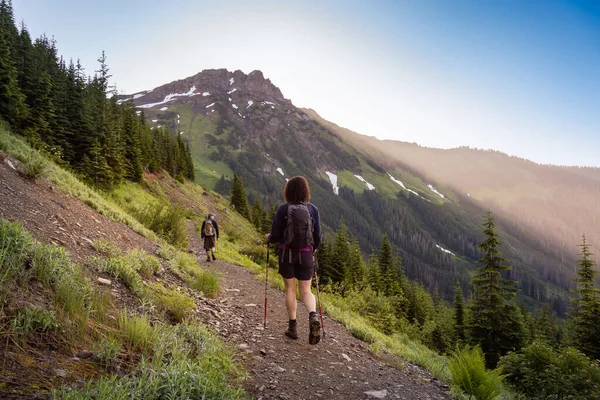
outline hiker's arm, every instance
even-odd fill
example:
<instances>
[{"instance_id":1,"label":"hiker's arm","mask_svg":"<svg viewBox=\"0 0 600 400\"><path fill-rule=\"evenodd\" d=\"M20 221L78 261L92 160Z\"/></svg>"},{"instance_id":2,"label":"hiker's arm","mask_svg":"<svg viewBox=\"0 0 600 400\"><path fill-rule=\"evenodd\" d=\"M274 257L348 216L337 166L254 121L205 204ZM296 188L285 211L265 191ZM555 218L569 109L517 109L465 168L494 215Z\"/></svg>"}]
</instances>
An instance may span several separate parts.
<instances>
[{"instance_id":1,"label":"hiker's arm","mask_svg":"<svg viewBox=\"0 0 600 400\"><path fill-rule=\"evenodd\" d=\"M214 224L216 236L217 241L219 238L219 229L218 225L216 221L214 221Z\"/></svg>"},{"instance_id":2,"label":"hiker's arm","mask_svg":"<svg viewBox=\"0 0 600 400\"><path fill-rule=\"evenodd\" d=\"M201 238L204 238L205 235L204 234L205 225L206 221L203 221L201 228Z\"/></svg>"},{"instance_id":3,"label":"hiker's arm","mask_svg":"<svg viewBox=\"0 0 600 400\"><path fill-rule=\"evenodd\" d=\"M322 238L322 234L321 230L319 213L318 208L314 207L315 212L314 221L314 225L313 242L314 240L313 249L316 251L319 247L321 243Z\"/></svg>"},{"instance_id":4,"label":"hiker's arm","mask_svg":"<svg viewBox=\"0 0 600 400\"><path fill-rule=\"evenodd\" d=\"M280 205L276 212L273 220L271 232L267 239L268 243L275 242L280 242L283 238L284 228L285 230L284 221L285 218L283 210L283 205Z\"/></svg>"}]
</instances>

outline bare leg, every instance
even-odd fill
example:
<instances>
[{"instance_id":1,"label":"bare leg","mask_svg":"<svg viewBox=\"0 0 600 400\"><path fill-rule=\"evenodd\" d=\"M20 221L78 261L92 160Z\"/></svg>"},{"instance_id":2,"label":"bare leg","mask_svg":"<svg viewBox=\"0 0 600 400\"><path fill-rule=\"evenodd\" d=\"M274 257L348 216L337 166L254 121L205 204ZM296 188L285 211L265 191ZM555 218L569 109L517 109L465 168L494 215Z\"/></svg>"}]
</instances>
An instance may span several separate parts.
<instances>
[{"instance_id":1,"label":"bare leg","mask_svg":"<svg viewBox=\"0 0 600 400\"><path fill-rule=\"evenodd\" d=\"M290 320L295 320L296 318L297 303L296 296L296 278L286 279L284 277L285 291L285 302L288 315Z\"/></svg>"},{"instance_id":2,"label":"bare leg","mask_svg":"<svg viewBox=\"0 0 600 400\"><path fill-rule=\"evenodd\" d=\"M315 298L311 290L311 280L299 280L298 283L301 298L308 312L316 312L316 303Z\"/></svg>"}]
</instances>

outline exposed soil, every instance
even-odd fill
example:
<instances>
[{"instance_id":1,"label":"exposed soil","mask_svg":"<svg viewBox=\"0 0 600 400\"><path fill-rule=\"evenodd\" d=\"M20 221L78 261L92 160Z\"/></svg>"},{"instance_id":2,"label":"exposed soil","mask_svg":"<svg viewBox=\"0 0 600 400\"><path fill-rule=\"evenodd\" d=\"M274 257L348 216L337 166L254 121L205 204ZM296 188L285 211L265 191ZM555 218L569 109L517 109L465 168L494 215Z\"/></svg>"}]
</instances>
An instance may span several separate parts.
<instances>
[{"instance_id":1,"label":"exposed soil","mask_svg":"<svg viewBox=\"0 0 600 400\"><path fill-rule=\"evenodd\" d=\"M307 317L302 304L298 304L298 330L301 338L294 342L283 335L287 322L283 293L275 288L268 288L269 305L267 330L263 329L264 281L257 280L247 269L220 261L208 263L193 222L188 224L191 251L198 255L200 262L221 273L223 293L215 300L195 296L198 316L234 348L249 374L244 386L256 399L364 399L368 398L405 399L445 399L450 397L447 386L422 369L391 357L382 360L370 353L367 345L351 336L344 326L326 317L325 326L327 334L318 345L309 346ZM124 225L110 221L77 199L67 196L44 178L32 183L19 173L20 164L0 153L0 217L22 223L39 242L58 244L65 247L73 258L85 266L92 279L102 276L85 265L87 257L99 255L91 245L95 239L104 238L127 250L139 247L153 254L158 245ZM20 348L0 343L0 398L47 398L48 389L64 384L75 383L103 374L93 362L80 355L86 343L77 343L57 348L56 344L40 342L33 347ZM110 290L118 307L140 308L140 302L121 284L114 282ZM191 293L177 276L166 267L158 278L170 286L175 285ZM28 289L32 294L43 291L42 287Z\"/></svg>"}]
</instances>

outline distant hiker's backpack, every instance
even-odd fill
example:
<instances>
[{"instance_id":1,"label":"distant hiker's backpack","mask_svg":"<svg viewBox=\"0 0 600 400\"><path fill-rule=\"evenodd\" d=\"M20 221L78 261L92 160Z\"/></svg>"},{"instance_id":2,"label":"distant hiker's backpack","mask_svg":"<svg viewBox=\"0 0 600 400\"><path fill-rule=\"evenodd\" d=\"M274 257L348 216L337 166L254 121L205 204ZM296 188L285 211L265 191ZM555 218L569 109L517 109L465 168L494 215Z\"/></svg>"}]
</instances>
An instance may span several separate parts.
<instances>
[{"instance_id":1,"label":"distant hiker's backpack","mask_svg":"<svg viewBox=\"0 0 600 400\"><path fill-rule=\"evenodd\" d=\"M308 207L305 203L289 203L287 211L287 223L284 235L285 248L296 249L300 249L313 245L313 229L311 216Z\"/></svg>"},{"instance_id":2,"label":"distant hiker's backpack","mask_svg":"<svg viewBox=\"0 0 600 400\"><path fill-rule=\"evenodd\" d=\"M205 219L204 228L204 236L213 236L214 234L214 227L212 222L210 218L206 220Z\"/></svg>"}]
</instances>

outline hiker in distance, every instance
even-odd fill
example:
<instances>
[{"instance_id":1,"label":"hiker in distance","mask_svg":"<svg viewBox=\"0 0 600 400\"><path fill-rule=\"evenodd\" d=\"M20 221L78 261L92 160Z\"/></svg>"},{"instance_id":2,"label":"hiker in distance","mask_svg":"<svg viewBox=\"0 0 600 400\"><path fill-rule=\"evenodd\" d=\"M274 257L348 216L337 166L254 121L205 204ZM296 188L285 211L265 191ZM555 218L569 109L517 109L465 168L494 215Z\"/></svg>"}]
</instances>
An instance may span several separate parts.
<instances>
[{"instance_id":1,"label":"hiker in distance","mask_svg":"<svg viewBox=\"0 0 600 400\"><path fill-rule=\"evenodd\" d=\"M216 242L219 237L219 230L218 225L215 219L215 213L209 213L207 219L203 223L201 229L201 237L204 241L204 249L206 250L207 258L207 262L211 262L211 254L212 256L212 260L216 260L215 253Z\"/></svg>"},{"instance_id":2,"label":"hiker in distance","mask_svg":"<svg viewBox=\"0 0 600 400\"><path fill-rule=\"evenodd\" d=\"M290 179L286 184L284 190L284 197L285 203L280 205L277 210L273 221L271 233L266 235L268 243L279 242L279 272L283 277L285 285L285 300L289 321L285 335L292 339L298 339L296 315L297 308L296 293L296 281L300 293L301 299L309 313L309 344L317 344L321 339L321 324L316 309L315 297L311 291L311 280L315 269L313 253L319 247L322 238L318 208L310 202L311 196L308 182L303 176L297 176Z\"/></svg>"}]
</instances>

